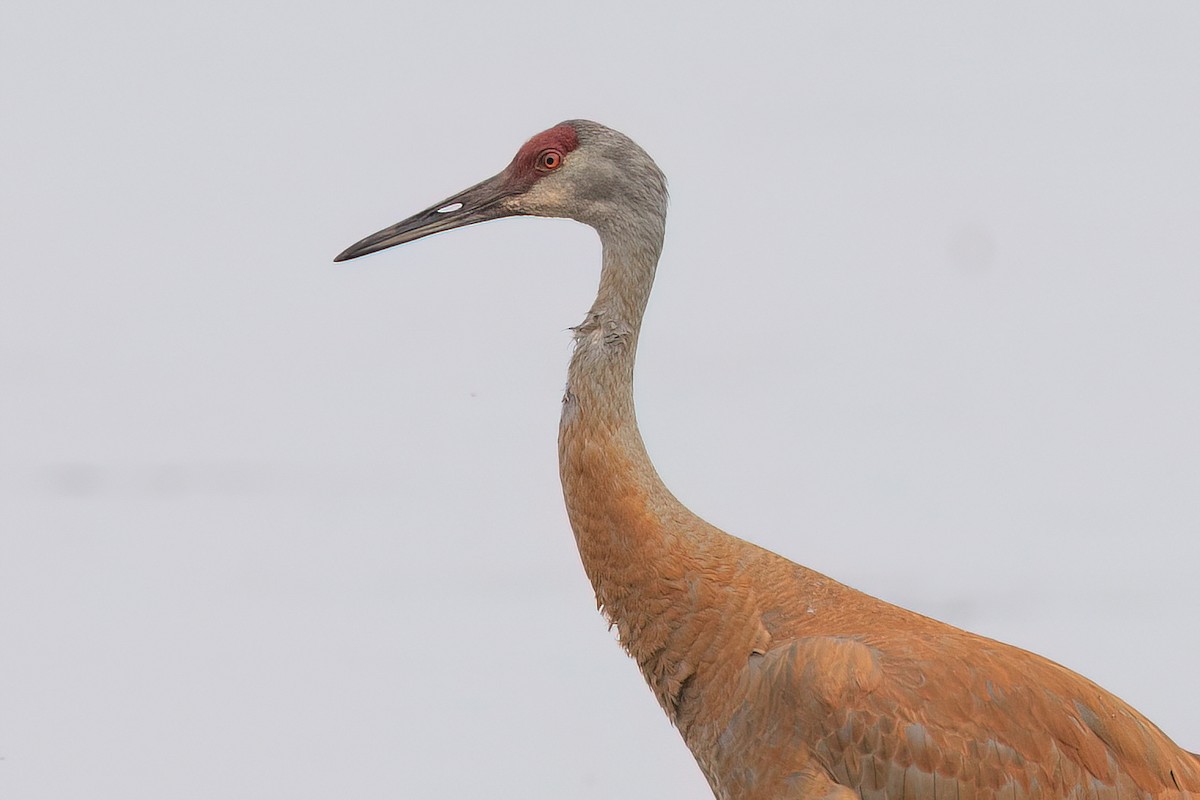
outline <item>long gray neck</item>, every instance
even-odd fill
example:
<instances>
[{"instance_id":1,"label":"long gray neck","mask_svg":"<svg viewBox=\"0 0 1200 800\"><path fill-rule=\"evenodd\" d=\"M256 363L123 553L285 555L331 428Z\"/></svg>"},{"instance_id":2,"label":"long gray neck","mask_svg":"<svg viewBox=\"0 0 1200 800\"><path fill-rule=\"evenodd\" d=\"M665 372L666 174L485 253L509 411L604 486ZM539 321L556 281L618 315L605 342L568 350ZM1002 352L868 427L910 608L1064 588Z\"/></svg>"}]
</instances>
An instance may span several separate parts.
<instances>
[{"instance_id":1,"label":"long gray neck","mask_svg":"<svg viewBox=\"0 0 1200 800\"><path fill-rule=\"evenodd\" d=\"M633 401L633 372L639 333L662 247L664 226L660 220L653 224L599 228L603 249L603 263L597 296L584 321L575 328L575 349L568 371L567 394L589 414L605 419L613 427L630 427L637 432ZM563 423L567 424L569 408L565 408Z\"/></svg>"},{"instance_id":2,"label":"long gray neck","mask_svg":"<svg viewBox=\"0 0 1200 800\"><path fill-rule=\"evenodd\" d=\"M697 636L687 621L700 618L691 592L694 582L679 579L696 565L696 553L713 551L697 542L714 536L708 526L689 512L667 489L651 463L638 430L633 401L633 372L637 340L662 241L661 222L652 235L632 236L600 231L604 249L603 269L597 298L585 321L576 330L576 348L570 366L559 437L560 471L567 509L583 565L606 617L618 630L622 646L635 659L671 720L680 720L680 691L696 667L687 656Z\"/></svg>"}]
</instances>

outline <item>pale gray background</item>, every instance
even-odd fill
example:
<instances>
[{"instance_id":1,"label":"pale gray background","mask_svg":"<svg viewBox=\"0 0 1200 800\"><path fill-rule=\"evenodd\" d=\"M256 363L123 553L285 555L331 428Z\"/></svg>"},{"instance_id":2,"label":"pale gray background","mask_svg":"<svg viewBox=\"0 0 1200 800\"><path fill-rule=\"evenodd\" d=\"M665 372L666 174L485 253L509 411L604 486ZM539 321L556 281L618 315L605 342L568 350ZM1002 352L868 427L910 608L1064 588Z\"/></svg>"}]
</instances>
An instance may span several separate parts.
<instances>
[{"instance_id":1,"label":"pale gray background","mask_svg":"<svg viewBox=\"0 0 1200 800\"><path fill-rule=\"evenodd\" d=\"M1057 658L1130 700L1185 746L1200 750L1200 502L1200 6L1194 3L663 4L627 3L75 3L6 0L0 13L0 376L0 795L4 798L700 798L708 794L697 768L595 611L562 508L555 461L556 422L570 334L590 302L599 263L595 235L570 221L512 220L458 232L343 266L329 263L344 246L502 168L525 138L567 117L588 116L629 133L660 161L674 190L668 243L639 358L638 410L649 449L674 492L712 522L884 598Z\"/></svg>"}]
</instances>

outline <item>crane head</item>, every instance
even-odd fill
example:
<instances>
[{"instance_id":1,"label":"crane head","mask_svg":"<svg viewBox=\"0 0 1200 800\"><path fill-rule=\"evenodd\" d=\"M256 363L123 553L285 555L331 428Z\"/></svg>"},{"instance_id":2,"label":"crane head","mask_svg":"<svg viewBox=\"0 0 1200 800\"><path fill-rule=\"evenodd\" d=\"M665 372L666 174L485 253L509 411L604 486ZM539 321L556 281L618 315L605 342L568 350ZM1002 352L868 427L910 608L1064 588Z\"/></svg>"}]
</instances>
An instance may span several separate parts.
<instances>
[{"instance_id":1,"label":"crane head","mask_svg":"<svg viewBox=\"0 0 1200 800\"><path fill-rule=\"evenodd\" d=\"M650 212L651 216L665 217L666 197L665 179L649 156L628 137L597 123L574 119L541 132L525 143L502 172L352 245L333 260L341 262L447 230L503 217L524 215L572 218L601 230Z\"/></svg>"}]
</instances>

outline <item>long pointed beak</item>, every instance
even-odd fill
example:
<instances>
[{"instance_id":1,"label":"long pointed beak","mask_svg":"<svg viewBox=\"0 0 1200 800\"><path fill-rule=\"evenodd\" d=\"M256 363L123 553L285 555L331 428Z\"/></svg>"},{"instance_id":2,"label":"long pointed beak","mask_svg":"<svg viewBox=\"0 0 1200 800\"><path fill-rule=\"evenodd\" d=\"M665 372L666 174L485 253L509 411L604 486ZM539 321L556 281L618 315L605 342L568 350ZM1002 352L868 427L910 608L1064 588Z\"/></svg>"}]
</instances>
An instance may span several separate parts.
<instances>
[{"instance_id":1,"label":"long pointed beak","mask_svg":"<svg viewBox=\"0 0 1200 800\"><path fill-rule=\"evenodd\" d=\"M521 192L508 179L507 174L502 172L396 224L370 235L345 250L335 258L334 262L341 262L379 251L433 234L468 225L523 213L514 209L504 201Z\"/></svg>"}]
</instances>

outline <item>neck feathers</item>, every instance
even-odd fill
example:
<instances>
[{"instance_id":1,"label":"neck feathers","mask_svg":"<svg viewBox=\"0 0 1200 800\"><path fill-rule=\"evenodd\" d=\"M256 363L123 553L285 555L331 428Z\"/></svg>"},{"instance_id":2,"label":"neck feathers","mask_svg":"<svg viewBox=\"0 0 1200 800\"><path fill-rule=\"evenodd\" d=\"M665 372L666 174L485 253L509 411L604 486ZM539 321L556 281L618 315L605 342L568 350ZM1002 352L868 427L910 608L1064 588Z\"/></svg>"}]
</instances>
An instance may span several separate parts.
<instances>
[{"instance_id":1,"label":"neck feathers","mask_svg":"<svg viewBox=\"0 0 1200 800\"><path fill-rule=\"evenodd\" d=\"M692 515L667 491L649 459L637 425L633 399L633 373L638 336L662 241L660 222L656 236L637 238L600 230L604 247L604 263L597 299L583 322L574 329L575 347L569 370L560 429L560 468L566 504L585 570L596 592L597 601L621 635L622 643L647 671L663 652L669 612L676 604L667 598L661 577L679 557L678 524Z\"/></svg>"},{"instance_id":2,"label":"neck feathers","mask_svg":"<svg viewBox=\"0 0 1200 800\"><path fill-rule=\"evenodd\" d=\"M667 490L649 459L637 425L633 397L633 373L638 336L662 242L662 214L646 223L616 231L598 226L604 246L604 264L597 298L583 323L574 329L575 339L560 427L560 469L566 504L583 565L606 617L618 630L623 647L635 659L664 709L681 730L691 727L693 712L686 711L688 687L720 677L700 668L714 643L734 640L745 650L765 647L766 634L745 599L745 624L714 620L704 609L721 607L707 592L704 576L721 576L759 557L758 551L708 525L690 512Z\"/></svg>"}]
</instances>

